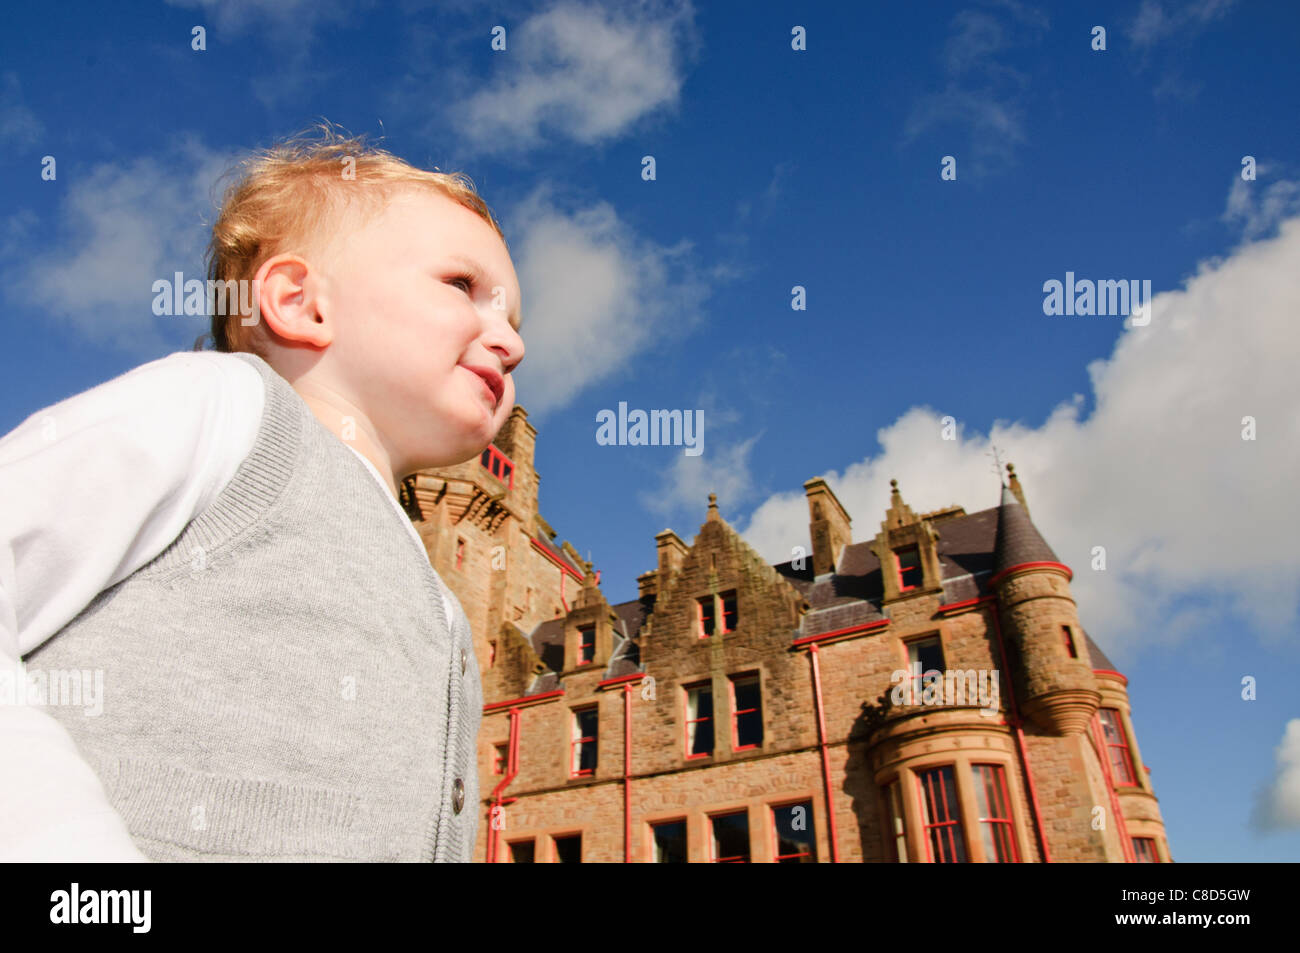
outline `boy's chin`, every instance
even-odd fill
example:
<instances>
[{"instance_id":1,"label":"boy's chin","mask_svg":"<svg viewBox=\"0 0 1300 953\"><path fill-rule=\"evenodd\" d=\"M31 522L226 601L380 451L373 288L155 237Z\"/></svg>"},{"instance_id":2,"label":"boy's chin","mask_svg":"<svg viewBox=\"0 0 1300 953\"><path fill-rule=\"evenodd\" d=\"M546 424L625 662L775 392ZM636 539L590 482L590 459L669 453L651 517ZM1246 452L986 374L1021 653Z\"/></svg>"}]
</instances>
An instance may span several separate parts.
<instances>
[{"instance_id":1,"label":"boy's chin","mask_svg":"<svg viewBox=\"0 0 1300 953\"><path fill-rule=\"evenodd\" d=\"M483 451L492 444L495 433L486 434L477 432L451 444L445 442L433 448L426 448L427 452L419 456L412 472L458 465L479 458Z\"/></svg>"}]
</instances>

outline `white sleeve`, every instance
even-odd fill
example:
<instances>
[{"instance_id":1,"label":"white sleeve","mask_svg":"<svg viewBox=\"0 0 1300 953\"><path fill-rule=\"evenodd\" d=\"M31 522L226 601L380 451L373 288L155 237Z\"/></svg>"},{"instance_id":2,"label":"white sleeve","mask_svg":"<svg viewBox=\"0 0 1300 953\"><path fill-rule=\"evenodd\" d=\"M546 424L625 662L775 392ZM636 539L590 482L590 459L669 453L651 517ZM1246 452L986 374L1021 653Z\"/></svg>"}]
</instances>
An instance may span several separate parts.
<instances>
[{"instance_id":1,"label":"white sleeve","mask_svg":"<svg viewBox=\"0 0 1300 953\"><path fill-rule=\"evenodd\" d=\"M266 396L258 370L231 355L208 352L179 352L147 364L32 415L0 441L0 679L22 673L20 659L54 635L102 591L116 584L161 553L228 483L254 445ZM61 725L40 707L6 703L0 694L0 861L100 861L143 860L95 775Z\"/></svg>"}]
</instances>

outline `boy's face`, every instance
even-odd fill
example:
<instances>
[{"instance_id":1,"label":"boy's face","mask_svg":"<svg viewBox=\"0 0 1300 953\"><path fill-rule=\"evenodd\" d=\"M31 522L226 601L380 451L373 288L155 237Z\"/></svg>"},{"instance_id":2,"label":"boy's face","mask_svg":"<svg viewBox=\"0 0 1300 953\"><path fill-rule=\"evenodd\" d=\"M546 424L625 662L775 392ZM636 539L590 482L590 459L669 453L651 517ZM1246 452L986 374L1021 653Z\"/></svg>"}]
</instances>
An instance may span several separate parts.
<instances>
[{"instance_id":1,"label":"boy's face","mask_svg":"<svg viewBox=\"0 0 1300 953\"><path fill-rule=\"evenodd\" d=\"M525 347L516 329L520 319L520 288L508 251L494 229L476 213L432 189L411 188L397 193L383 212L333 241L322 264L321 297L336 330L327 354L334 386L348 390L343 396L365 414L389 454L395 480L422 468L450 465L474 458L493 440L514 406L513 370L523 358ZM479 371L497 379L497 395L491 393Z\"/></svg>"}]
</instances>

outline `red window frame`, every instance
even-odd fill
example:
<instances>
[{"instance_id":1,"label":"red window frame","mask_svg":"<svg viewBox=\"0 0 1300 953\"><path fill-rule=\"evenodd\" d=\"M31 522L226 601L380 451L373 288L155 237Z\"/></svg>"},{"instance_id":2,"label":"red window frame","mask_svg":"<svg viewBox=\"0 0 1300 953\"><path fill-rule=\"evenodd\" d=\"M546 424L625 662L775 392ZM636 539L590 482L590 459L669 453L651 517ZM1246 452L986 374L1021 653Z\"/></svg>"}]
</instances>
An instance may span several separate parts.
<instances>
[{"instance_id":1,"label":"red window frame","mask_svg":"<svg viewBox=\"0 0 1300 953\"><path fill-rule=\"evenodd\" d=\"M660 827L681 825L683 834L683 850L686 855L684 861L689 862L689 825L686 817L677 817L658 820L650 823L651 835L651 847L653 862L660 863L674 862L659 860L660 850L657 832Z\"/></svg>"},{"instance_id":2,"label":"red window frame","mask_svg":"<svg viewBox=\"0 0 1300 953\"><path fill-rule=\"evenodd\" d=\"M978 821L981 827L982 842L985 846L986 862L1019 863L1020 859L1004 766L998 764L981 763L972 765L973 780L976 788L978 808L988 808L988 816L979 816ZM990 844L996 856L988 856Z\"/></svg>"},{"instance_id":3,"label":"red window frame","mask_svg":"<svg viewBox=\"0 0 1300 953\"><path fill-rule=\"evenodd\" d=\"M558 835L552 835L552 862L557 863L564 862L560 860L560 842L577 840L578 844L578 863L582 863L582 834L580 832Z\"/></svg>"},{"instance_id":4,"label":"red window frame","mask_svg":"<svg viewBox=\"0 0 1300 953\"><path fill-rule=\"evenodd\" d=\"M496 640L488 640L488 658L489 668L494 666L496 654Z\"/></svg>"},{"instance_id":5,"label":"red window frame","mask_svg":"<svg viewBox=\"0 0 1300 953\"><path fill-rule=\"evenodd\" d=\"M594 661L594 638L595 626L584 626L579 628L579 648L577 665L589 664Z\"/></svg>"},{"instance_id":6,"label":"red window frame","mask_svg":"<svg viewBox=\"0 0 1300 953\"><path fill-rule=\"evenodd\" d=\"M734 632L736 627L738 614L737 605L737 594L733 589L720 595L722 612L721 617L722 627L721 632L725 634Z\"/></svg>"},{"instance_id":7,"label":"red window frame","mask_svg":"<svg viewBox=\"0 0 1300 953\"><path fill-rule=\"evenodd\" d=\"M884 786L887 814L890 819L890 830L889 835L895 855L895 862L908 863L906 832L906 818L902 793L902 785L900 779L896 778Z\"/></svg>"},{"instance_id":8,"label":"red window frame","mask_svg":"<svg viewBox=\"0 0 1300 953\"><path fill-rule=\"evenodd\" d=\"M808 858L806 862L817 863L816 850L816 831L813 816L813 805L810 799L769 805L773 850L773 858L776 863L797 861L801 858ZM808 823L808 849L797 853L785 854L780 853L781 838L777 823L777 810L794 808L801 806L806 808Z\"/></svg>"},{"instance_id":9,"label":"red window frame","mask_svg":"<svg viewBox=\"0 0 1300 953\"><path fill-rule=\"evenodd\" d=\"M714 596L697 598L697 617L699 638L706 638L711 636L716 629L716 608L714 604Z\"/></svg>"},{"instance_id":10,"label":"red window frame","mask_svg":"<svg viewBox=\"0 0 1300 953\"><path fill-rule=\"evenodd\" d=\"M908 673L912 680L912 685L914 704L920 705L924 686L924 676L927 671L938 671L942 677L946 669L946 656L944 650L942 637L937 634L931 634L922 637L909 639L904 643ZM941 667L937 669L924 669L918 674L912 675L913 657L913 648L931 642L937 643L938 650L941 662ZM916 662L920 662L920 653L918 649Z\"/></svg>"},{"instance_id":11,"label":"red window frame","mask_svg":"<svg viewBox=\"0 0 1300 953\"><path fill-rule=\"evenodd\" d=\"M522 863L520 862L532 863L536 863L536 847L535 838L527 838L507 842L507 854L510 863ZM532 855L528 861L520 861L516 859L515 853L516 849L526 845L531 852Z\"/></svg>"},{"instance_id":12,"label":"red window frame","mask_svg":"<svg viewBox=\"0 0 1300 953\"><path fill-rule=\"evenodd\" d=\"M1100 708L1098 713L1111 763L1112 773L1116 786L1138 786L1137 778L1120 710L1112 708Z\"/></svg>"},{"instance_id":13,"label":"red window frame","mask_svg":"<svg viewBox=\"0 0 1300 953\"><path fill-rule=\"evenodd\" d=\"M750 863L752 856L752 850L748 843L749 832L748 815L747 810L738 810L709 815L710 853L711 862L718 863ZM715 826L717 820L724 818L737 816L744 818L747 841L746 854L723 857L717 856L717 836Z\"/></svg>"},{"instance_id":14,"label":"red window frame","mask_svg":"<svg viewBox=\"0 0 1300 953\"><path fill-rule=\"evenodd\" d=\"M761 747L763 738L761 680L759 674L755 672L749 672L728 676L729 694L729 706L732 713L732 751L738 751L755 749ZM742 746L738 744L740 715L758 713L759 731L759 741ZM736 682L751 682L755 683L758 690L758 707L738 710L736 706Z\"/></svg>"},{"instance_id":15,"label":"red window frame","mask_svg":"<svg viewBox=\"0 0 1300 953\"><path fill-rule=\"evenodd\" d=\"M513 477L514 467L512 461L494 445L490 445L480 454L480 464L496 478L507 485L508 490L513 488Z\"/></svg>"},{"instance_id":16,"label":"red window frame","mask_svg":"<svg viewBox=\"0 0 1300 953\"><path fill-rule=\"evenodd\" d=\"M1078 658L1078 654L1077 649L1070 626L1066 625L1062 625L1062 631L1063 639L1067 653L1070 658Z\"/></svg>"},{"instance_id":17,"label":"red window frame","mask_svg":"<svg viewBox=\"0 0 1300 953\"><path fill-rule=\"evenodd\" d=\"M698 759L711 756L713 751L691 753L691 742L689 725L707 721L714 722L713 727L715 732L714 740L716 744L716 724L712 712L714 711L711 681L701 681L683 686L684 693L683 697L684 751L686 760ZM701 690L708 691L710 700L710 715L693 719L689 717L690 710L689 701L690 692Z\"/></svg>"},{"instance_id":18,"label":"red window frame","mask_svg":"<svg viewBox=\"0 0 1300 953\"><path fill-rule=\"evenodd\" d=\"M956 772L954 764L936 766L916 772L918 788L922 810L923 833L927 847L927 860L933 863L967 862L970 854L965 844L959 793L956 788ZM942 816L936 811L935 807L942 808ZM936 860L936 848L939 856Z\"/></svg>"},{"instance_id":19,"label":"red window frame","mask_svg":"<svg viewBox=\"0 0 1300 953\"><path fill-rule=\"evenodd\" d=\"M1156 847L1155 837L1133 837L1131 839L1136 863L1160 863L1159 857Z\"/></svg>"},{"instance_id":20,"label":"red window frame","mask_svg":"<svg viewBox=\"0 0 1300 953\"><path fill-rule=\"evenodd\" d=\"M494 753L492 773L496 775L500 775L505 773L508 759L508 742L502 742L500 743L494 743Z\"/></svg>"},{"instance_id":21,"label":"red window frame","mask_svg":"<svg viewBox=\"0 0 1300 953\"><path fill-rule=\"evenodd\" d=\"M919 588L923 582L923 569L918 545L911 545L893 551L898 576L899 592L907 592ZM902 555L916 555L916 566L903 567L902 560ZM909 585L905 573L914 573L914 582Z\"/></svg>"},{"instance_id":22,"label":"red window frame","mask_svg":"<svg viewBox=\"0 0 1300 953\"><path fill-rule=\"evenodd\" d=\"M573 728L573 733L578 736L571 741L570 777L594 776L595 766L588 768L581 768L581 750L579 746L590 742L593 747L597 745L598 723L598 709L595 705L573 710L574 723ZM582 715L595 714L597 722L597 734L586 736L581 734Z\"/></svg>"},{"instance_id":23,"label":"red window frame","mask_svg":"<svg viewBox=\"0 0 1300 953\"><path fill-rule=\"evenodd\" d=\"M454 568L460 570L462 567L466 543L463 538L458 537L456 547Z\"/></svg>"}]
</instances>

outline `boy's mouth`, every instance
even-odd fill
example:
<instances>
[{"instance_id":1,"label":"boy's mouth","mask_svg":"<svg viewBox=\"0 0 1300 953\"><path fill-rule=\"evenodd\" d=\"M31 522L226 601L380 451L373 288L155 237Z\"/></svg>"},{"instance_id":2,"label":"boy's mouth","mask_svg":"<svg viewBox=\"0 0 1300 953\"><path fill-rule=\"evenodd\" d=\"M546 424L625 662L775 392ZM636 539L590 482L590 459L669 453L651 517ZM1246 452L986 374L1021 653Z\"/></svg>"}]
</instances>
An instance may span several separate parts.
<instances>
[{"instance_id":1,"label":"boy's mouth","mask_svg":"<svg viewBox=\"0 0 1300 953\"><path fill-rule=\"evenodd\" d=\"M501 375L491 368L461 365L482 379L491 394L495 406L499 406L504 393L504 381Z\"/></svg>"}]
</instances>

